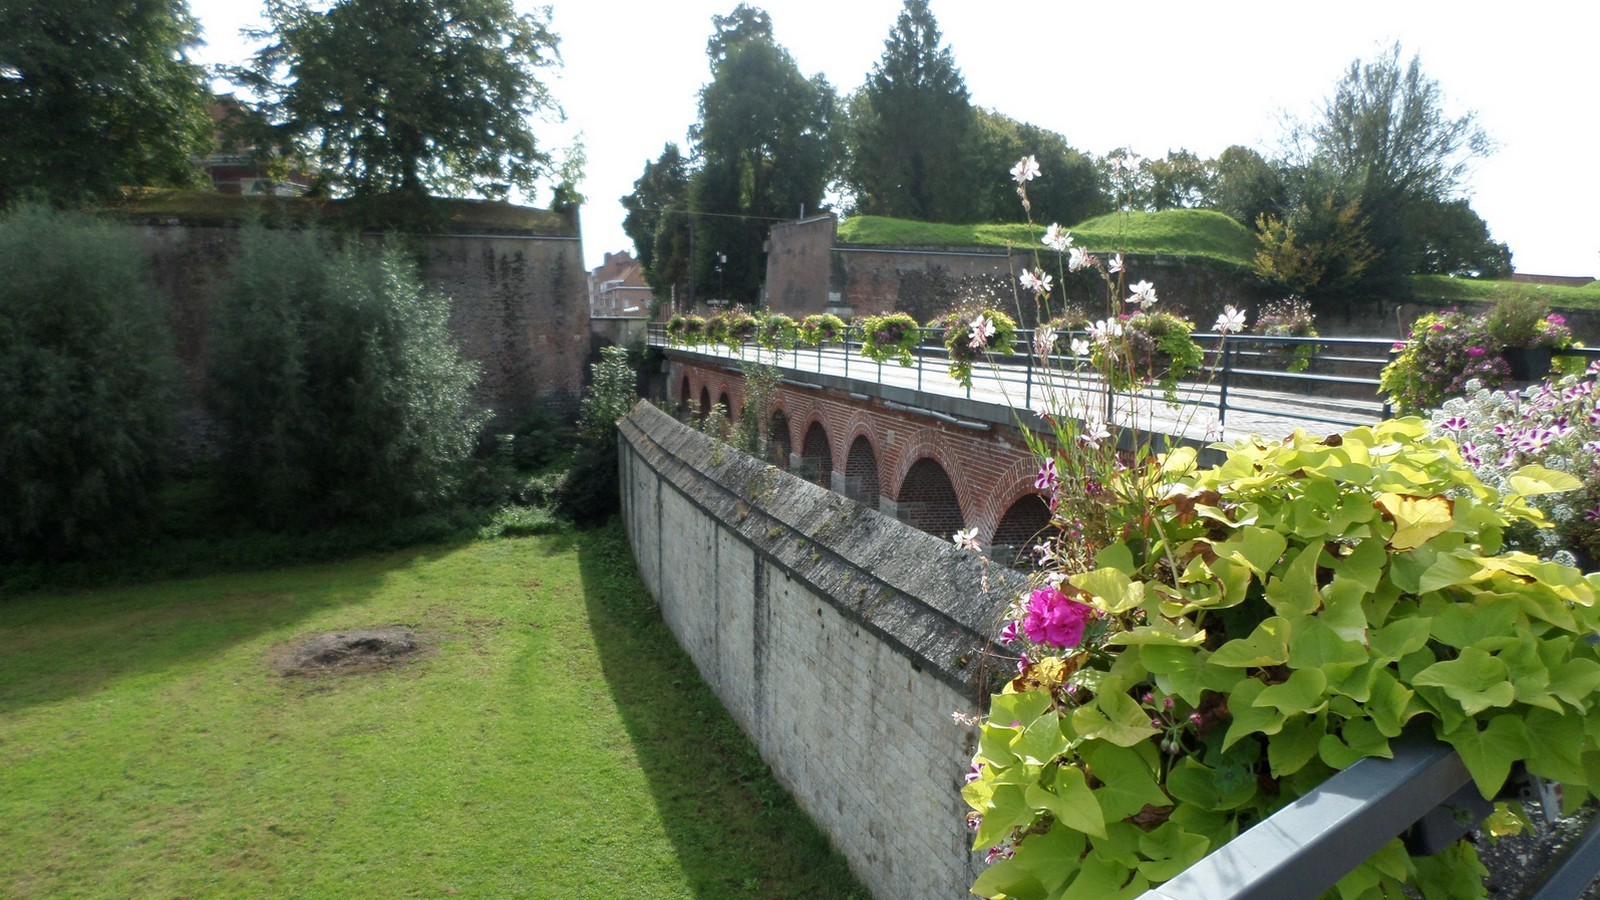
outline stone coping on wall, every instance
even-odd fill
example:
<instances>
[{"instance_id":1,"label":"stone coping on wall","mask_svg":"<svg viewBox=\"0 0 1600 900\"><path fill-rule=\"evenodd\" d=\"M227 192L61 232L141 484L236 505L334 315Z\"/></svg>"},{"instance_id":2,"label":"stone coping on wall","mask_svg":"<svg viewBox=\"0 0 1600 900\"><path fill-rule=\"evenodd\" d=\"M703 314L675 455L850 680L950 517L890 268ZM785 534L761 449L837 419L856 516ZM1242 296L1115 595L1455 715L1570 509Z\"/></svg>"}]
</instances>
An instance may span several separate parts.
<instances>
[{"instance_id":1,"label":"stone coping on wall","mask_svg":"<svg viewBox=\"0 0 1600 900\"><path fill-rule=\"evenodd\" d=\"M644 401L618 424L623 444L687 499L717 519L785 573L828 599L841 614L877 635L920 668L980 704L1011 672L1008 664L984 657L988 636L996 632L1005 604L1028 586L1026 577L807 481L783 471L689 427Z\"/></svg>"}]
</instances>

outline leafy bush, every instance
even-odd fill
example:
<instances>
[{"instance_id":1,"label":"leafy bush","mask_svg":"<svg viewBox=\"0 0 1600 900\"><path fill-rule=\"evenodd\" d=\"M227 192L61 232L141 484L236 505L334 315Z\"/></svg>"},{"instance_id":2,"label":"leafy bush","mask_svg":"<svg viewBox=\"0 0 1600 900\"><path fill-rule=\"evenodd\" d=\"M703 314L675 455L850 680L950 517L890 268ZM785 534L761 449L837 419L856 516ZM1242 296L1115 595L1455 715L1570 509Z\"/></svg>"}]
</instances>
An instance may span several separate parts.
<instances>
[{"instance_id":1,"label":"leafy bush","mask_svg":"<svg viewBox=\"0 0 1600 900\"><path fill-rule=\"evenodd\" d=\"M993 698L965 790L977 848L989 847L992 864L972 887L981 896L1058 896L1072 885L1087 897L1114 890L1129 896L1172 877L1247 827L1362 757L1387 755L1404 728L1424 727L1459 752L1480 794L1493 797L1515 765L1563 785L1569 810L1593 795L1590 760L1600 747L1594 727L1600 652L1583 638L1600 628L1600 576L1502 549L1503 534L1517 522L1538 520L1528 500L1554 488L1541 469L1526 469L1507 480L1514 493L1497 494L1463 466L1453 443L1424 436L1424 423L1404 418L1325 439L1238 442L1218 467L1196 472L1194 450L1185 448L1101 484L1101 502L1112 512L1114 536L1085 570L1057 572L1013 605L1002 638L1020 658L1021 675ZM1434 857L1410 858L1397 838L1340 881L1342 896L1483 896L1482 869L1472 845L1462 842ZM1057 557L1079 543L1064 531L1055 538Z\"/></svg>"},{"instance_id":2,"label":"leafy bush","mask_svg":"<svg viewBox=\"0 0 1600 900\"><path fill-rule=\"evenodd\" d=\"M1109 383L1117 390L1131 390L1153 383L1160 387L1168 402L1176 402L1176 382L1201 368L1204 352L1190 337L1194 327L1192 322L1170 313L1145 311L1128 316L1116 328L1120 340L1097 340L1093 346L1092 357L1095 368L1104 373Z\"/></svg>"},{"instance_id":3,"label":"leafy bush","mask_svg":"<svg viewBox=\"0 0 1600 900\"><path fill-rule=\"evenodd\" d=\"M741 307L736 307L713 314L707 325L707 334L710 342L723 344L731 348L736 348L745 343L755 339L758 328L757 320Z\"/></svg>"},{"instance_id":4,"label":"leafy bush","mask_svg":"<svg viewBox=\"0 0 1600 900\"><path fill-rule=\"evenodd\" d=\"M352 519L372 519L436 507L449 500L486 414L473 413L469 395L479 367L460 358L456 340L447 327L448 300L423 290L411 262L397 249L338 248L330 236L318 231L271 231L258 227L248 229L219 301L211 396L213 408L226 433L224 466L242 509L267 525L311 526Z\"/></svg>"},{"instance_id":5,"label":"leafy bush","mask_svg":"<svg viewBox=\"0 0 1600 900\"><path fill-rule=\"evenodd\" d=\"M54 558L96 552L137 539L148 525L164 464L174 409L174 364L165 306L151 286L139 242L132 231L24 204L0 218L0 397L0 559Z\"/></svg>"},{"instance_id":6,"label":"leafy bush","mask_svg":"<svg viewBox=\"0 0 1600 900\"><path fill-rule=\"evenodd\" d=\"M593 366L593 378L589 391L582 402L578 430L584 450L577 455L559 494L557 507L579 525L595 524L614 514L619 509L617 422L631 410L636 400L636 376L626 348L612 346L602 350L602 360Z\"/></svg>"},{"instance_id":7,"label":"leafy bush","mask_svg":"<svg viewBox=\"0 0 1600 900\"><path fill-rule=\"evenodd\" d=\"M799 339L799 325L792 317L781 313L770 313L761 320L757 336L759 345L769 350L788 350L793 348Z\"/></svg>"},{"instance_id":8,"label":"leafy bush","mask_svg":"<svg viewBox=\"0 0 1600 900\"><path fill-rule=\"evenodd\" d=\"M921 342L921 332L915 319L904 313L890 313L879 315L868 316L860 322L861 336L861 351L863 355L880 363L892 360L898 361L902 366L911 366L913 362L912 350Z\"/></svg>"}]
</instances>

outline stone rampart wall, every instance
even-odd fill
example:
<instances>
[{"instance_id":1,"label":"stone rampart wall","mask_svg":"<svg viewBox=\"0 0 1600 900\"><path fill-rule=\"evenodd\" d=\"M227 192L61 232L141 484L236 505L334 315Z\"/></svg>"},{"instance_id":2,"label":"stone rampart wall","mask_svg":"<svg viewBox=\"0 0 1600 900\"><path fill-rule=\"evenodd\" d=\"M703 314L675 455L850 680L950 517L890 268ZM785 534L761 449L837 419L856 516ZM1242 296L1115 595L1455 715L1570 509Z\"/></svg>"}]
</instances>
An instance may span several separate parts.
<instances>
[{"instance_id":1,"label":"stone rampart wall","mask_svg":"<svg viewBox=\"0 0 1600 900\"><path fill-rule=\"evenodd\" d=\"M982 563L964 551L722 445L643 403L621 423L623 516L640 570L674 634L780 780L846 856L859 878L880 898L963 897L982 863L970 850L959 789L975 733L951 722L952 710L975 711L997 676L979 652L1008 594L1022 587L1017 574Z\"/></svg>"}]
</instances>

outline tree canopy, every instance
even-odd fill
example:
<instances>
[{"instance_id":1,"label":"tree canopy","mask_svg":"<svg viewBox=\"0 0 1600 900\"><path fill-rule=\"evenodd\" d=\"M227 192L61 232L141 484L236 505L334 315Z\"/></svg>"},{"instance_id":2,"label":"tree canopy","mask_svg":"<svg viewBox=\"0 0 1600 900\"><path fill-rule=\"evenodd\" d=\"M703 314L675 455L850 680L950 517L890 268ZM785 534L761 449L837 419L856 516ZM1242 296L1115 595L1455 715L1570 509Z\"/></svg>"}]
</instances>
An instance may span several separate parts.
<instances>
[{"instance_id":1,"label":"tree canopy","mask_svg":"<svg viewBox=\"0 0 1600 900\"><path fill-rule=\"evenodd\" d=\"M266 0L271 29L257 36L271 41L234 77L264 99L263 109L279 137L324 166L323 175L337 189L360 195L398 192L414 196L478 192L496 199L515 187L529 191L551 167L551 157L537 142L530 123L540 114L559 114L559 107L539 78L539 71L558 62L558 39L549 28L550 8L519 15L507 0Z\"/></svg>"},{"instance_id":2,"label":"tree canopy","mask_svg":"<svg viewBox=\"0 0 1600 900\"><path fill-rule=\"evenodd\" d=\"M885 51L851 105L847 141L850 162L846 181L854 194L857 212L937 222L963 222L972 220L975 210L974 193L985 173L976 170L973 139L977 123L962 74L948 45L943 45L940 30L926 0L907 0L885 43Z\"/></svg>"},{"instance_id":3,"label":"tree canopy","mask_svg":"<svg viewBox=\"0 0 1600 900\"><path fill-rule=\"evenodd\" d=\"M685 284L688 278L689 230L688 202L690 169L677 144L668 142L657 160L647 163L643 174L634 183L634 191L620 200L627 213L621 226L636 247L635 258L639 261L647 281L656 292L665 293L673 287Z\"/></svg>"},{"instance_id":4,"label":"tree canopy","mask_svg":"<svg viewBox=\"0 0 1600 900\"><path fill-rule=\"evenodd\" d=\"M78 2L0 3L0 150L0 204L29 194L64 204L104 200L128 185L185 185L200 176L194 160L206 154L211 136L203 71L184 55L198 41L198 28L184 0L82 0Z\"/></svg>"},{"instance_id":5,"label":"tree canopy","mask_svg":"<svg viewBox=\"0 0 1600 900\"><path fill-rule=\"evenodd\" d=\"M691 130L700 164L690 181L689 204L695 214L694 279L698 293L747 301L755 301L766 270L762 245L773 222L819 208L834 158L830 137L836 94L824 77L805 78L788 52L772 40L770 20L764 12L742 4L729 16L715 17L716 31L708 45L712 78L700 91L700 122Z\"/></svg>"}]
</instances>

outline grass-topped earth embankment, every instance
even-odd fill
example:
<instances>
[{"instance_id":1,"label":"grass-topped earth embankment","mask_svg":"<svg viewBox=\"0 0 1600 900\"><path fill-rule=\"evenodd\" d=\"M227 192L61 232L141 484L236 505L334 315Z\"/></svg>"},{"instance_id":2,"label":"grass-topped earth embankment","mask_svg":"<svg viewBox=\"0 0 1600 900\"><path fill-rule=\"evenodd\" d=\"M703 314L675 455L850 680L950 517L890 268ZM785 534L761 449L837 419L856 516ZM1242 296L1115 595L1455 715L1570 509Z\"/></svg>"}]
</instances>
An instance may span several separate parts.
<instances>
[{"instance_id":1,"label":"grass-topped earth embankment","mask_svg":"<svg viewBox=\"0 0 1600 900\"><path fill-rule=\"evenodd\" d=\"M440 545L291 568L206 576L127 587L0 599L0 882L0 894L9 897L255 897L436 896L600 898L865 897L819 833L773 780L658 618L618 527L596 531ZM411 629L425 649L415 657L342 674L284 675L274 665L296 641L310 635L397 624Z\"/></svg>"},{"instance_id":2,"label":"grass-topped earth embankment","mask_svg":"<svg viewBox=\"0 0 1600 900\"><path fill-rule=\"evenodd\" d=\"M1413 276L1413 289L1419 300L1450 304L1461 303L1476 303L1491 304L1503 297L1514 297L1540 300L1555 309L1600 309L1600 280L1580 287L1496 280L1461 278L1433 275Z\"/></svg>"},{"instance_id":3,"label":"grass-topped earth embankment","mask_svg":"<svg viewBox=\"0 0 1600 900\"><path fill-rule=\"evenodd\" d=\"M1116 252L1201 257L1245 267L1250 266L1257 248L1257 240L1249 230L1230 217L1210 210L1177 209L1158 212L1114 213L1092 218L1069 228L1076 245L1100 253ZM957 225L920 222L874 216L857 216L840 221L838 239L847 243L922 246L956 246L1017 247L1022 250L1045 249L1039 244L1045 227L1015 223Z\"/></svg>"}]
</instances>

